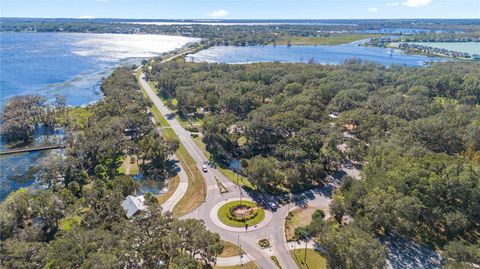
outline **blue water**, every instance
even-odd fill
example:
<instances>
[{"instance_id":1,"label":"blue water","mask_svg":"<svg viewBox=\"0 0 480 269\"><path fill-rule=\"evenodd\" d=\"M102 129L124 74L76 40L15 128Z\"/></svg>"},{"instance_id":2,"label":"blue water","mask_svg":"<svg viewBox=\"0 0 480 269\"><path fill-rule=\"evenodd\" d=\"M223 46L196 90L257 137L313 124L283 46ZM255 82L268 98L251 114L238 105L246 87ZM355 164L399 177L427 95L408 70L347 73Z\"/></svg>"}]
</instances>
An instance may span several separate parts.
<instances>
[{"instance_id":1,"label":"blue water","mask_svg":"<svg viewBox=\"0 0 480 269\"><path fill-rule=\"evenodd\" d=\"M61 153L61 150L52 150L47 151L24 153L5 156L0 156L0 202L11 192L23 187L27 187L33 184L36 179L36 174L35 167L31 165L34 164L45 158L49 158L50 154L57 154ZM35 139L34 144L40 145L46 144L65 143L65 134L62 129L50 130L38 126L35 130ZM5 145L0 144L0 149L5 149Z\"/></svg>"},{"instance_id":2,"label":"blue water","mask_svg":"<svg viewBox=\"0 0 480 269\"><path fill-rule=\"evenodd\" d=\"M69 105L83 105L100 99L99 84L101 77L108 73L116 64L112 61L100 60L96 57L83 57L73 53L80 48L77 44L87 36L79 34L29 33L19 33L1 32L0 37L0 107L3 108L10 98L17 95L36 94L42 95L47 99L53 99L56 93L66 96ZM0 201L4 199L9 193L22 187L30 186L36 178L32 165L49 154L49 152L34 152L0 157ZM1 144L0 149L5 147Z\"/></svg>"},{"instance_id":3,"label":"blue water","mask_svg":"<svg viewBox=\"0 0 480 269\"><path fill-rule=\"evenodd\" d=\"M445 61L445 58L433 57L429 57L420 55L404 54L399 50L394 50L382 48L358 46L359 42L349 44L333 46L260 46L241 47L229 46L228 47L220 46L212 47L194 54L188 55L188 60L196 62L215 62L235 64L241 63L262 62L271 62L275 61L284 62L308 62L313 59L315 63L325 64L339 64L345 62L346 60L354 58L377 63L389 66L394 64L412 66L421 66L428 62L437 61Z\"/></svg>"},{"instance_id":4,"label":"blue water","mask_svg":"<svg viewBox=\"0 0 480 269\"><path fill-rule=\"evenodd\" d=\"M100 96L98 85L101 76L101 72L113 66L114 63L101 60L96 57L83 57L75 54L74 50L79 48L75 45L85 37L77 34L31 33L7 33L1 33L1 69L0 73L1 89L1 99L2 105L13 96L33 93L42 95L49 99L58 94L66 96L69 105L82 105L97 100Z\"/></svg>"},{"instance_id":5,"label":"blue water","mask_svg":"<svg viewBox=\"0 0 480 269\"><path fill-rule=\"evenodd\" d=\"M48 100L59 94L66 96L68 105L84 105L98 100L101 96L99 89L101 79L110 73L118 64L139 62L141 58L151 57L165 51L180 47L186 43L199 40L177 37L160 37L141 35L74 34L70 33L20 33L0 32L0 110L12 96L31 94L40 94ZM319 63L337 64L351 58L358 58L387 65L395 64L420 65L428 61L436 61L442 59L411 55L405 55L395 50L391 56L388 49L359 47L355 43L338 46L296 46L214 47L189 56L193 61L201 61L235 63L270 61L294 62L314 60ZM19 188L31 185L35 180L35 171L32 171L32 165L52 152L39 152L0 157L0 202L9 193ZM146 183L142 188L148 191L162 187Z\"/></svg>"},{"instance_id":6,"label":"blue water","mask_svg":"<svg viewBox=\"0 0 480 269\"><path fill-rule=\"evenodd\" d=\"M143 58L153 57L163 52L179 48L189 42L198 41L192 38L151 35L125 35L103 34L63 33L26 33L0 32L0 111L4 108L9 99L17 95L37 94L45 97L47 101L53 100L56 93L65 96L69 105L85 105L101 98L99 87L102 78L106 76L119 64L127 64L138 63ZM22 187L28 186L35 182L36 176L32 165L52 153L51 151L20 154L0 157L0 201L4 199L9 193ZM0 143L0 149L6 147Z\"/></svg>"}]
</instances>

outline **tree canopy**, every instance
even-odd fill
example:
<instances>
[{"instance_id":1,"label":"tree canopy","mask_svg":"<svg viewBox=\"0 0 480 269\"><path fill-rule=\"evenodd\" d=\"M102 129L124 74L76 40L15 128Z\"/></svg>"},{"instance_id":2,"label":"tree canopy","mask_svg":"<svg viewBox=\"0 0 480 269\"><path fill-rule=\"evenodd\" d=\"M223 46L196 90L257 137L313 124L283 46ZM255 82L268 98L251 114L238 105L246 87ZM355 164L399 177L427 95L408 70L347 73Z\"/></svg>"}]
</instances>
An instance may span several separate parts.
<instances>
[{"instance_id":1,"label":"tree canopy","mask_svg":"<svg viewBox=\"0 0 480 269\"><path fill-rule=\"evenodd\" d=\"M142 172L147 176L159 180L164 180L174 173L172 164L167 158L178 146L178 142L166 140L159 136L147 115L148 102L140 92L132 69L118 68L102 82L102 90L105 95L100 102L85 108L90 112L82 124L75 124L74 113L62 113L57 123L70 130L74 137L70 148L61 155L41 163L39 179L50 186L47 190L24 189L11 193L0 205L0 264L7 268L160 268L191 268L208 267L215 263L217 256L223 249L219 236L206 230L203 222L195 220L176 220L169 214L163 212L152 195L145 195L149 210L133 220L128 220L121 204L127 195L135 194L136 184L132 177L119 174L120 161L127 153L140 156ZM22 100L21 104L32 102L42 104L39 98L29 97Z\"/></svg>"}]
</instances>

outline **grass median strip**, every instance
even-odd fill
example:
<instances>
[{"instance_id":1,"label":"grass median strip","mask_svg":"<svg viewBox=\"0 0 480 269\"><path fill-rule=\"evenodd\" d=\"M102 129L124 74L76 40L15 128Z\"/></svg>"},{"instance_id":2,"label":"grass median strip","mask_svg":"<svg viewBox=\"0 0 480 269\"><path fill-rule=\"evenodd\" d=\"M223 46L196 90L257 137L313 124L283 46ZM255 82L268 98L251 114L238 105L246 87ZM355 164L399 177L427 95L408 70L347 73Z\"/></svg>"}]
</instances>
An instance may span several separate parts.
<instances>
[{"instance_id":1,"label":"grass median strip","mask_svg":"<svg viewBox=\"0 0 480 269\"><path fill-rule=\"evenodd\" d=\"M282 266L281 266L279 261L277 257L276 256L272 256L270 257L272 261L273 261L277 268L282 269Z\"/></svg>"},{"instance_id":2,"label":"grass median strip","mask_svg":"<svg viewBox=\"0 0 480 269\"><path fill-rule=\"evenodd\" d=\"M179 176L177 175L170 179L167 192L156 197L160 205L166 202L173 194L176 190L179 184L180 180Z\"/></svg>"},{"instance_id":3,"label":"grass median strip","mask_svg":"<svg viewBox=\"0 0 480 269\"><path fill-rule=\"evenodd\" d=\"M201 173L198 169L194 160L188 153L185 148L181 143L176 154L183 167L185 168L187 175L189 179L188 188L184 196L175 207L173 211L173 216L176 217L184 215L191 212L198 207L205 201L206 195L206 185Z\"/></svg>"},{"instance_id":4,"label":"grass median strip","mask_svg":"<svg viewBox=\"0 0 480 269\"><path fill-rule=\"evenodd\" d=\"M185 194L173 210L174 217L182 216L192 211L204 202L206 195L206 186L202 176L196 165L194 160L187 151L181 142L175 154L180 162L188 177L188 187ZM168 139L178 139L178 137L166 119L160 112L157 107L152 104L150 109L155 119L156 123L162 127L163 135ZM139 84L143 94L148 97L148 96L141 84ZM137 71L137 78L141 80L141 71Z\"/></svg>"},{"instance_id":5,"label":"grass median strip","mask_svg":"<svg viewBox=\"0 0 480 269\"><path fill-rule=\"evenodd\" d=\"M233 257L237 256L241 253L241 254L245 254L245 253L241 248L239 251L239 249L238 245L235 244L228 241L224 241L222 240L223 245L224 243L224 248L222 253L218 256L222 258ZM238 252L240 251L240 253Z\"/></svg>"}]
</instances>

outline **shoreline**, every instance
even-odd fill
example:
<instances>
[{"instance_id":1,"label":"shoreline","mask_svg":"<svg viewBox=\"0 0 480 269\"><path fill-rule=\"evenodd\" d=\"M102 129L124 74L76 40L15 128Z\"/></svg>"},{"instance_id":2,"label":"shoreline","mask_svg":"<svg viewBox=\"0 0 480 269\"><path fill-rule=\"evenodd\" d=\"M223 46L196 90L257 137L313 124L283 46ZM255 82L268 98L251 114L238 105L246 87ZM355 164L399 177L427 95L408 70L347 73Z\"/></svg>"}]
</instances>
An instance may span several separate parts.
<instances>
[{"instance_id":1,"label":"shoreline","mask_svg":"<svg viewBox=\"0 0 480 269\"><path fill-rule=\"evenodd\" d=\"M401 42L390 42L385 45L385 48L397 49L408 55L422 55L430 57L440 57L445 58L462 60L469 61L479 61L480 59L476 59L471 57L476 54L468 54L472 56L470 57L471 58L461 57L457 57L449 55L438 53L428 53L417 49L411 48L401 48L398 46ZM440 48L429 46L424 46L433 49L440 49ZM468 52L464 52L449 50L450 51L460 53L466 53ZM447 42L429 42L432 43L449 43ZM455 43L470 43L468 42L452 42ZM406 42L406 44L414 44L414 42L408 43L410 42ZM475 42L473 43L478 43L480 47L480 42ZM379 47L377 46L371 46L374 47Z\"/></svg>"},{"instance_id":2,"label":"shoreline","mask_svg":"<svg viewBox=\"0 0 480 269\"><path fill-rule=\"evenodd\" d=\"M3 174L5 171L5 175L0 175L0 182L3 186L4 184L9 187L1 189L10 189L0 201L4 201L10 194L22 188L36 188L35 184L37 181L36 173L31 171L41 158L52 152L52 150L48 150L40 153L20 153L12 155L5 155L1 156L0 166L11 167L14 169L13 174L6 174L6 169L2 168ZM87 103L76 105L68 105L68 109L87 108L93 105L104 98L104 95L101 90L101 86L102 80L110 75L115 70L123 66L139 66L142 60L149 60L157 58L179 50L185 50L195 44L199 44L200 40L195 42L189 42L180 47L167 51L159 53L153 56L149 55L149 57L130 57L117 60L115 64L104 68L94 74L100 78L94 83L95 90L98 94L96 100ZM1 109L3 110L7 103L13 98L19 96L32 95L36 95L39 89L38 88L30 93L24 94L14 95L4 102ZM78 78L82 74L78 74L74 78L60 82L54 83L55 84L59 83L63 84ZM8 149L12 149L20 147L18 144L12 143L14 147L8 147ZM23 162L19 167L15 167L19 162L18 158ZM19 169L25 170L21 174L17 174ZM45 98L49 99L49 96L39 95ZM4 142L0 145L6 148ZM137 62L133 64L132 59ZM34 140L31 145L35 144ZM161 37L165 35L157 35ZM27 186L23 184L27 182Z\"/></svg>"}]
</instances>

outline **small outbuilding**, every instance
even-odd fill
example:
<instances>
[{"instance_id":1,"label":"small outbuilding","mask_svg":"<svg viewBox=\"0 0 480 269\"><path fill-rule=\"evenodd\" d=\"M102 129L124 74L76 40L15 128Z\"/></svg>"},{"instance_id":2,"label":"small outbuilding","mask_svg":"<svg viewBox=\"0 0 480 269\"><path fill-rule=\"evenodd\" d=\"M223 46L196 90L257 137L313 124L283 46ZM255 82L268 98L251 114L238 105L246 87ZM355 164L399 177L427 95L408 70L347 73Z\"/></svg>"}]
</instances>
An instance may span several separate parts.
<instances>
[{"instance_id":1,"label":"small outbuilding","mask_svg":"<svg viewBox=\"0 0 480 269\"><path fill-rule=\"evenodd\" d=\"M126 199L122 202L122 206L126 213L127 218L131 218L136 215L140 213L141 211L145 211L148 207L143 203L145 203L145 199L143 195L141 196L132 196L130 195L126 197Z\"/></svg>"}]
</instances>

